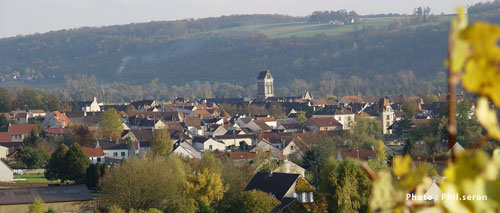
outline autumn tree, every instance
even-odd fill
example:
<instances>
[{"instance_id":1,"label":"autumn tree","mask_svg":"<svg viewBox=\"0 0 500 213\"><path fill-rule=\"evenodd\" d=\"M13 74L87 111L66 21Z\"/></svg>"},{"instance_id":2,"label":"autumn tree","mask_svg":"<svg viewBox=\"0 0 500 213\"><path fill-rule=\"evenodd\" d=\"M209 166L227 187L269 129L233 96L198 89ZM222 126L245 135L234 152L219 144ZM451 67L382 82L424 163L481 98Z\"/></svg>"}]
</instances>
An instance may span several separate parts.
<instances>
[{"instance_id":1,"label":"autumn tree","mask_svg":"<svg viewBox=\"0 0 500 213\"><path fill-rule=\"evenodd\" d=\"M155 208L167 212L193 212L196 210L194 200L185 192L186 182L186 175L190 170L187 165L183 162L175 155L171 155L166 158L149 156L142 158L132 158L128 159L118 166L113 168L105 175L101 181L101 189L103 193L102 199L105 206L110 206L115 205L123 209L145 209Z\"/></svg>"},{"instance_id":2,"label":"autumn tree","mask_svg":"<svg viewBox=\"0 0 500 213\"><path fill-rule=\"evenodd\" d=\"M336 212L366 212L368 207L368 199L369 201L371 183L367 175L356 163L354 159L349 159L338 161L332 158L330 158L321 171L321 179L318 190L324 194L329 205L328 206L329 211Z\"/></svg>"},{"instance_id":3,"label":"autumn tree","mask_svg":"<svg viewBox=\"0 0 500 213\"><path fill-rule=\"evenodd\" d=\"M0 117L0 132L4 132L8 131L9 122L5 115L3 114L1 114Z\"/></svg>"},{"instance_id":4,"label":"autumn tree","mask_svg":"<svg viewBox=\"0 0 500 213\"><path fill-rule=\"evenodd\" d=\"M297 114L297 119L301 125L302 124L305 123L307 121L306 112L304 111L302 111Z\"/></svg>"},{"instance_id":5,"label":"autumn tree","mask_svg":"<svg viewBox=\"0 0 500 213\"><path fill-rule=\"evenodd\" d=\"M375 149L377 156L378 160L385 162L387 159L387 150L385 149L385 145L383 141L378 141L375 145Z\"/></svg>"},{"instance_id":6,"label":"autumn tree","mask_svg":"<svg viewBox=\"0 0 500 213\"><path fill-rule=\"evenodd\" d=\"M99 135L104 138L115 139L119 138L124 129L121 116L114 108L108 108L103 114L100 121L99 122Z\"/></svg>"},{"instance_id":7,"label":"autumn tree","mask_svg":"<svg viewBox=\"0 0 500 213\"><path fill-rule=\"evenodd\" d=\"M186 190L190 196L197 202L198 206L205 204L211 206L216 202L222 199L224 194L227 190L222 181L221 172L221 164L220 159L216 159L214 156L209 153L205 153L201 160L200 165L200 169L193 175L187 175L188 181L186 186Z\"/></svg>"},{"instance_id":8,"label":"autumn tree","mask_svg":"<svg viewBox=\"0 0 500 213\"><path fill-rule=\"evenodd\" d=\"M276 206L281 203L275 199L273 195L259 190L251 190L242 192L231 208L233 213L234 212L251 213L256 212L260 213L271 212Z\"/></svg>"},{"instance_id":9,"label":"autumn tree","mask_svg":"<svg viewBox=\"0 0 500 213\"><path fill-rule=\"evenodd\" d=\"M153 139L151 141L151 149L153 154L158 156L162 156L166 157L169 153L171 153L173 149L173 143L171 139L170 138L170 133L164 128L156 130L155 130Z\"/></svg>"}]
</instances>

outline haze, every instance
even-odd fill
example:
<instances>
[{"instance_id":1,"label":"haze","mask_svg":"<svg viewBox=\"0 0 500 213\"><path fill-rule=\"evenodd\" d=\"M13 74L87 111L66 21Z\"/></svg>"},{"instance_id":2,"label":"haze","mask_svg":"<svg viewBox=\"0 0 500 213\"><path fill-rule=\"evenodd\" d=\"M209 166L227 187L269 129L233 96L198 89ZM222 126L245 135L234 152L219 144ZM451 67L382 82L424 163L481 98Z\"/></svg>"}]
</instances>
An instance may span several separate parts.
<instances>
[{"instance_id":1,"label":"haze","mask_svg":"<svg viewBox=\"0 0 500 213\"><path fill-rule=\"evenodd\" d=\"M70 0L0 0L0 38L37 33L42 33L50 31L88 26L102 26L153 21L172 20L190 18L198 18L237 14L286 14L296 16L305 16L316 10L337 10L341 9L354 10L360 14L399 13L410 14L416 6L430 6L434 14L447 13L454 13L456 6L461 5L466 6L483 1L479 0L390 0L270 0Z\"/></svg>"}]
</instances>

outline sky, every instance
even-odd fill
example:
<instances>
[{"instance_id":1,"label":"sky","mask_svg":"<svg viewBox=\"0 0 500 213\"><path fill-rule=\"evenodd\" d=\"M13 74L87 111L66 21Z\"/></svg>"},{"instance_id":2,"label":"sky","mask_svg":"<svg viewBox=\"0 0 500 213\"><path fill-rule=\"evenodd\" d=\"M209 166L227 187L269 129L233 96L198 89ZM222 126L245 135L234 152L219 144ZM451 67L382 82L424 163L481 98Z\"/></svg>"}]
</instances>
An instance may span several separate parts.
<instances>
[{"instance_id":1,"label":"sky","mask_svg":"<svg viewBox=\"0 0 500 213\"><path fill-rule=\"evenodd\" d=\"M238 14L283 14L297 16L305 16L310 14L314 11L337 10L341 9L354 10L363 15L385 13L400 13L411 14L414 8L421 6L431 7L434 14L446 13L447 14L454 13L455 8L460 5L467 6L485 0L0 0L0 38L39 33L43 33L51 31L89 26L93 27L153 21L173 20L189 18L199 18Z\"/></svg>"}]
</instances>

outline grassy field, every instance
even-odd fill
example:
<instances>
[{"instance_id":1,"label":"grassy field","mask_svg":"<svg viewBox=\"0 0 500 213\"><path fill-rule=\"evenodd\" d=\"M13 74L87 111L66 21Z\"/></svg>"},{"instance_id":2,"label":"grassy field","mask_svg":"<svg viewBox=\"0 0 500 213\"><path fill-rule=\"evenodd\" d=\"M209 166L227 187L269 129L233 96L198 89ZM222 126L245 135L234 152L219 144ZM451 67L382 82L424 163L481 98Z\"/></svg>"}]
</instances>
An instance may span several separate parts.
<instances>
[{"instance_id":1,"label":"grassy field","mask_svg":"<svg viewBox=\"0 0 500 213\"><path fill-rule=\"evenodd\" d=\"M288 38L293 36L302 37L311 37L320 34L325 34L331 36L336 36L348 32L356 31L356 28L361 29L363 26L379 28L394 22L407 19L409 17L385 17L381 18L367 18L361 19L361 23L357 25L332 26L331 24L298 23L266 24L267 25L256 25L237 27L221 29L222 30L210 31L213 32L250 31L262 33L272 38ZM446 16L440 16L439 20L436 24L441 23L444 21L449 21L450 17Z\"/></svg>"},{"instance_id":2,"label":"grassy field","mask_svg":"<svg viewBox=\"0 0 500 213\"><path fill-rule=\"evenodd\" d=\"M25 174L23 175L15 174L14 178L17 179L26 179L24 180L19 180L14 182L19 183L57 183L60 181L58 180L53 181L47 180L44 176L44 174Z\"/></svg>"}]
</instances>

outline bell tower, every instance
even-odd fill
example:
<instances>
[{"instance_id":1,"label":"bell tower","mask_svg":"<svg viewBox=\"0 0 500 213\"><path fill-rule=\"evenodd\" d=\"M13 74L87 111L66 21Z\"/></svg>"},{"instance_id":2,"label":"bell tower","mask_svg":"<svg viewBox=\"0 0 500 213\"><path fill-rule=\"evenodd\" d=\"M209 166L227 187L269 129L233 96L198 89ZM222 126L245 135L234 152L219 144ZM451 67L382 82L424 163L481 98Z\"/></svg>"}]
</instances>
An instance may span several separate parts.
<instances>
[{"instance_id":1,"label":"bell tower","mask_svg":"<svg viewBox=\"0 0 500 213\"><path fill-rule=\"evenodd\" d=\"M258 76L257 81L257 99L260 101L264 101L269 97L274 97L274 91L273 78L269 70L265 70L267 71L261 71Z\"/></svg>"}]
</instances>

